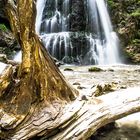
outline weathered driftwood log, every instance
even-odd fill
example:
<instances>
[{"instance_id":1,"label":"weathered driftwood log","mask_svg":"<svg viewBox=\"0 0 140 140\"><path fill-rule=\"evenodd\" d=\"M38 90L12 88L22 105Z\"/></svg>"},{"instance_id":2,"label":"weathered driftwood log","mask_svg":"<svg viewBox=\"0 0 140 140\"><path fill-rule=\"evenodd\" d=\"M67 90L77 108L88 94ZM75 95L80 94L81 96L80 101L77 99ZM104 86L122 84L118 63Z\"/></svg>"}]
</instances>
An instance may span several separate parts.
<instances>
[{"instance_id":1,"label":"weathered driftwood log","mask_svg":"<svg viewBox=\"0 0 140 140\"><path fill-rule=\"evenodd\" d=\"M9 66L4 74L0 78L0 138L7 140L26 140L35 137L45 137L51 140L56 139L65 139L74 139L78 140L87 138L95 132L99 128L104 125L108 123L124 116L140 110L140 101L139 103L140 95L137 93L130 94L125 93L119 94L116 93L110 94L96 98L90 97L84 98L79 96L77 91L70 86L57 68L47 52L40 42L39 38L35 33L35 0L20 0L16 1L9 0L5 0L6 9L11 23L11 27L15 36L21 47L23 53L22 56L22 63L14 67Z\"/></svg>"},{"instance_id":2,"label":"weathered driftwood log","mask_svg":"<svg viewBox=\"0 0 140 140\"><path fill-rule=\"evenodd\" d=\"M118 119L133 113L140 111L140 93L139 95L140 88L133 88L131 89L124 90L122 91L118 91L111 93L98 97L94 97L90 95L86 97L86 100L82 100L84 96L79 96L76 100L64 106L60 111L54 118L50 118L51 114L51 108L43 107L39 109L37 107L32 111L32 115L28 118L25 119L22 124L17 127L17 129L12 130L4 131L5 139L18 140L24 140L32 138L34 138L38 139L42 137L49 140L81 140L81 139L85 140L91 136L93 134L101 127L105 125ZM49 108L50 112L48 114L48 110Z\"/></svg>"}]
</instances>

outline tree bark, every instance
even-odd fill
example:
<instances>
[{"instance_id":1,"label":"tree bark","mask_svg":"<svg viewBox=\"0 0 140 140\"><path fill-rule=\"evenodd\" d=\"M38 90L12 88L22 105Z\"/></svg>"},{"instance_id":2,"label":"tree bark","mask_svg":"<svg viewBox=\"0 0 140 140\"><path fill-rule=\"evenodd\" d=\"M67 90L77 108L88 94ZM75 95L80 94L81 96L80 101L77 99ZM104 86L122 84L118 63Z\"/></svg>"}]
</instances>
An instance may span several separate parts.
<instances>
[{"instance_id":1,"label":"tree bark","mask_svg":"<svg viewBox=\"0 0 140 140\"><path fill-rule=\"evenodd\" d=\"M130 93L130 98L128 95L124 97L126 93L118 96L118 94L109 94L98 98L94 98L89 96L86 101L80 96L79 97L78 92L69 85L52 60L46 50L41 43L38 37L35 33L35 13L36 13L34 0L19 0L15 1L9 0L5 1L7 12L11 23L11 27L15 36L21 47L22 51L22 60L21 64L14 66L8 66L5 72L0 78L0 138L7 140L26 140L34 137L35 136L39 138L43 136L49 139L65 139L77 139L75 140L85 139L89 137L99 128L104 125L108 123L124 116L140 110L140 102L139 104L140 95L138 94L132 98ZM107 99L115 102L108 103ZM122 108L125 106L126 108Z\"/></svg>"},{"instance_id":2,"label":"tree bark","mask_svg":"<svg viewBox=\"0 0 140 140\"><path fill-rule=\"evenodd\" d=\"M2 76L0 80L0 117L1 115L0 121L0 125L2 129L14 129L18 128L21 123L24 120L28 118L34 114L34 110L38 112L44 108L46 108L46 113L50 115L48 115L47 119L52 119L56 117L61 111L65 105L71 102L75 99L78 94L78 92L69 85L64 78L57 67L56 67L54 63L45 49L42 45L38 37L35 33L35 0L18 0L15 6L15 2L11 0L6 1L7 13L10 20L12 30L18 41L21 47L22 51L22 63L18 66L14 68L7 70L5 76ZM1 134L4 135L4 133Z\"/></svg>"}]
</instances>

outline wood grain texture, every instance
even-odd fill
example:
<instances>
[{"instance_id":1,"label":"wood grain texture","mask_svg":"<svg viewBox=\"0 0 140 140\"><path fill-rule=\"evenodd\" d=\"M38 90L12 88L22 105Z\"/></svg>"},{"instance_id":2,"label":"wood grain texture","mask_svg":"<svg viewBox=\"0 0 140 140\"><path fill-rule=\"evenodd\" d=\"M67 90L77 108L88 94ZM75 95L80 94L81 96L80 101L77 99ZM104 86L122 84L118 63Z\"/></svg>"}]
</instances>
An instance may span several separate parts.
<instances>
[{"instance_id":1,"label":"wood grain texture","mask_svg":"<svg viewBox=\"0 0 140 140\"><path fill-rule=\"evenodd\" d=\"M121 92L116 92L105 95L98 97L93 97L91 93L89 96L85 95L86 98L82 98L83 95L80 96L76 90L66 81L64 77L56 66L43 46L40 41L38 37L35 33L35 0L17 0L17 6L13 0L7 0L7 13L9 17L11 23L11 27L23 52L21 64L17 65L15 68L11 66L7 68L6 72L0 77L0 138L7 140L27 140L34 137L40 138L41 137L52 140L84 140L91 136L96 130L110 122L135 112L140 111L140 95L139 93L140 89L137 90L133 89L130 93L129 91Z\"/></svg>"}]
</instances>

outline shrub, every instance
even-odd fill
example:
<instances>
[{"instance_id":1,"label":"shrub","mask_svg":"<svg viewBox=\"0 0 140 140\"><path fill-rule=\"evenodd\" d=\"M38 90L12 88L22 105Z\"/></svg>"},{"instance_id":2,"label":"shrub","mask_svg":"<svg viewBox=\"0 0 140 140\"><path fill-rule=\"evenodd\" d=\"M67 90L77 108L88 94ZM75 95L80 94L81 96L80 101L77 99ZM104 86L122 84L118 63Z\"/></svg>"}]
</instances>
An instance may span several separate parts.
<instances>
[{"instance_id":1,"label":"shrub","mask_svg":"<svg viewBox=\"0 0 140 140\"><path fill-rule=\"evenodd\" d=\"M130 14L130 16L135 17L140 17L140 9L136 9L135 11Z\"/></svg>"}]
</instances>

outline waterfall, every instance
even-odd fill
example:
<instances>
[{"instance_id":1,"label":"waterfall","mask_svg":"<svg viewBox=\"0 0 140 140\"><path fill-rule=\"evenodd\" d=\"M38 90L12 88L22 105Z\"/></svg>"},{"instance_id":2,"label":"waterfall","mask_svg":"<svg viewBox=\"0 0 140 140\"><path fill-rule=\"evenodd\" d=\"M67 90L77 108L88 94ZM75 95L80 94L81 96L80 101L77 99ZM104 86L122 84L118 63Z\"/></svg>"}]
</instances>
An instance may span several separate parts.
<instances>
[{"instance_id":1,"label":"waterfall","mask_svg":"<svg viewBox=\"0 0 140 140\"><path fill-rule=\"evenodd\" d=\"M116 34L113 30L109 15L108 13L106 4L104 0L83 0L79 1L79 0L73 2L72 0L53 0L55 1L49 0L37 0L37 10L36 27L36 31L42 40L44 45L52 56L67 63L90 64L115 64L120 62L119 58L118 49L119 40ZM80 19L82 19L86 15L85 20L81 21ZM75 6L80 5L79 8Z\"/></svg>"},{"instance_id":2,"label":"waterfall","mask_svg":"<svg viewBox=\"0 0 140 140\"><path fill-rule=\"evenodd\" d=\"M43 10L45 6L46 0L37 0L36 8L37 10L36 20L35 29L37 34L39 34L40 30L41 22L42 22L42 18ZM40 17L40 15L41 15L41 16Z\"/></svg>"},{"instance_id":3,"label":"waterfall","mask_svg":"<svg viewBox=\"0 0 140 140\"><path fill-rule=\"evenodd\" d=\"M44 45L52 56L66 63L75 64L97 64L95 65L102 64L115 64L120 63L118 49L119 40L116 34L113 30L110 18L107 10L107 6L105 0L78 0L74 1L70 0L37 0L37 12L35 29L37 34L38 34ZM19 61L21 60L21 51L15 56L14 60Z\"/></svg>"},{"instance_id":4,"label":"waterfall","mask_svg":"<svg viewBox=\"0 0 140 140\"><path fill-rule=\"evenodd\" d=\"M93 59L96 53L96 64L113 64L118 63L120 62L119 58L118 49L119 40L116 34L113 30L110 18L107 10L105 1L103 0L89 0L88 2L90 11L91 21L93 26L90 27L95 28L96 26L96 30L98 37L98 39L96 39L93 41L93 39L91 39L92 42L96 42L95 41L97 42L95 43L90 44L92 45L91 49L93 56L92 54ZM100 28L99 29L99 24L102 27ZM95 46L96 44L96 48L95 50ZM98 42L100 43L97 43Z\"/></svg>"}]
</instances>

